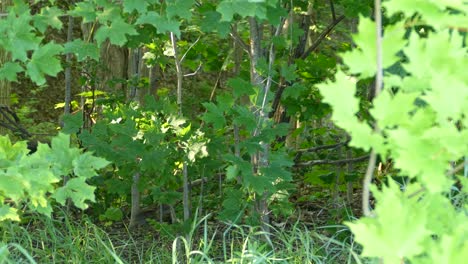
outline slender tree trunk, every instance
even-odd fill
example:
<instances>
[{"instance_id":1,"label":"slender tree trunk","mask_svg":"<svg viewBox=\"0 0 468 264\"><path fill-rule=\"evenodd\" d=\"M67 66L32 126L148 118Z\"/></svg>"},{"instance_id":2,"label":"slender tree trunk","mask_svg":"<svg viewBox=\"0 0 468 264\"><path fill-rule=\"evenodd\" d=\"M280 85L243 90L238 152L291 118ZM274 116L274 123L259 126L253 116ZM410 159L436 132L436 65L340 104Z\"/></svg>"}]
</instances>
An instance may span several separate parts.
<instances>
[{"instance_id":1,"label":"slender tree trunk","mask_svg":"<svg viewBox=\"0 0 468 264\"><path fill-rule=\"evenodd\" d=\"M352 208L351 205L352 205L354 189L353 188L353 183L352 181L348 181L346 184L347 190L347 201L350 207L351 208ZM354 170L352 161L347 164L347 172L350 173ZM346 158L349 159L353 158L352 157L352 150L348 149L350 150L347 150L347 154Z\"/></svg>"},{"instance_id":2,"label":"slender tree trunk","mask_svg":"<svg viewBox=\"0 0 468 264\"><path fill-rule=\"evenodd\" d=\"M132 178L131 197L131 212L130 219L129 228L133 228L140 224L141 224L141 220L140 211L141 213L140 196L141 196L139 188L140 181L141 175L137 165L137 171L133 174ZM141 48L135 50L130 53L130 68L129 66L130 75L139 79L141 78L141 69L142 59ZM131 86L129 100L135 100L141 103L142 96L140 94L142 91L135 86Z\"/></svg>"},{"instance_id":3,"label":"slender tree trunk","mask_svg":"<svg viewBox=\"0 0 468 264\"><path fill-rule=\"evenodd\" d=\"M5 80L1 80L0 83L0 105L10 106L11 85L9 81ZM11 4L11 0L4 0L0 1L0 12L4 13ZM2 65L6 62L10 60L10 58L9 54L8 54L2 50L0 50L0 65ZM5 134L7 130L6 128L0 127L0 134ZM2 18L4 17L0 18L0 19L4 19Z\"/></svg>"},{"instance_id":4,"label":"slender tree trunk","mask_svg":"<svg viewBox=\"0 0 468 264\"><path fill-rule=\"evenodd\" d=\"M131 196L131 214L130 219L129 228L133 228L140 224L140 213L141 209L140 204L140 196L139 185L138 187L140 180L140 174L139 172L135 172L132 179Z\"/></svg>"},{"instance_id":5,"label":"slender tree trunk","mask_svg":"<svg viewBox=\"0 0 468 264\"><path fill-rule=\"evenodd\" d=\"M171 31L170 36L174 53L174 59L176 68L177 78L177 101L179 117L183 117L182 98L183 73L182 71L181 62L177 46L177 40L175 35ZM183 169L182 173L183 179L183 205L184 221L187 221L190 217L191 213L190 206L190 190L188 174L187 162L183 160Z\"/></svg>"},{"instance_id":6,"label":"slender tree trunk","mask_svg":"<svg viewBox=\"0 0 468 264\"><path fill-rule=\"evenodd\" d=\"M257 119L257 127L253 135L254 136L258 135L265 118L265 102L264 98L266 98L268 92L267 88L262 82L261 77L257 70L257 66L260 59L264 57L263 50L261 46L262 36L262 27L255 18L251 17L249 18L250 32L250 75L252 84L259 88L262 92L258 102L253 107L254 112L259 105L260 107L260 111L258 111ZM257 213L261 216L262 228L268 234L270 221L269 217L267 199L269 193L264 193L256 197L256 204L255 206ZM266 143L262 143L262 150L252 157L252 164L254 169L254 173L259 177L262 175L258 175L261 168L267 166L269 161L268 162L269 145Z\"/></svg>"},{"instance_id":7,"label":"slender tree trunk","mask_svg":"<svg viewBox=\"0 0 468 264\"><path fill-rule=\"evenodd\" d=\"M68 53L66 56L65 80L65 87L64 114L66 115L71 113L71 85L72 79L71 72L72 54ZM74 19L72 16L68 16L67 40L67 42L72 42L73 40L73 35Z\"/></svg>"}]
</instances>

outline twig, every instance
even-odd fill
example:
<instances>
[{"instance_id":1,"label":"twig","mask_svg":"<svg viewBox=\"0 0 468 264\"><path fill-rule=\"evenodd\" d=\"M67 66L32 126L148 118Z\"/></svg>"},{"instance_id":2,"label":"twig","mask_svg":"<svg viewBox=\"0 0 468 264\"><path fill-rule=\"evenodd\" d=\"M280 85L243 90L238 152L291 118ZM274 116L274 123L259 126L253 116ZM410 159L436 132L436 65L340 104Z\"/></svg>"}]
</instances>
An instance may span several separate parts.
<instances>
[{"instance_id":1,"label":"twig","mask_svg":"<svg viewBox=\"0 0 468 264\"><path fill-rule=\"evenodd\" d=\"M446 173L447 176L451 176L455 174L461 170L466 166L464 165L468 165L468 161L466 158L465 161L459 164L454 168Z\"/></svg>"},{"instance_id":2,"label":"twig","mask_svg":"<svg viewBox=\"0 0 468 264\"><path fill-rule=\"evenodd\" d=\"M238 34L237 30L234 30L233 26L232 28L231 26L231 31L230 35L242 48L243 49L249 54L250 54L250 49L249 45L246 44L241 38Z\"/></svg>"},{"instance_id":3,"label":"twig","mask_svg":"<svg viewBox=\"0 0 468 264\"><path fill-rule=\"evenodd\" d=\"M334 5L333 0L329 0L330 6L330 7L332 14L333 21L336 21L336 15Z\"/></svg>"},{"instance_id":4,"label":"twig","mask_svg":"<svg viewBox=\"0 0 468 264\"><path fill-rule=\"evenodd\" d=\"M198 67L195 71L195 72L190 73L182 75L184 76L182 77L188 77L196 75L202 67L202 63L201 61Z\"/></svg>"},{"instance_id":5,"label":"twig","mask_svg":"<svg viewBox=\"0 0 468 264\"><path fill-rule=\"evenodd\" d=\"M295 167L302 167L311 166L329 164L327 165L334 164L338 164L355 163L363 161L369 158L370 156L371 155L367 155L359 157L347 159L335 160L315 160L299 163L295 164Z\"/></svg>"},{"instance_id":6,"label":"twig","mask_svg":"<svg viewBox=\"0 0 468 264\"><path fill-rule=\"evenodd\" d=\"M337 143L336 144L326 145L322 145L306 149L300 149L296 151L302 153L306 152L310 153L311 152L315 152L326 149L333 149L341 146L346 144L350 141L349 137L346 141Z\"/></svg>"},{"instance_id":7,"label":"twig","mask_svg":"<svg viewBox=\"0 0 468 264\"><path fill-rule=\"evenodd\" d=\"M199 36L194 43L192 43L185 53L183 55L180 60L180 62L181 64L184 60L189 51L195 46L200 39L200 36Z\"/></svg>"},{"instance_id":8,"label":"twig","mask_svg":"<svg viewBox=\"0 0 468 264\"><path fill-rule=\"evenodd\" d=\"M32 135L24 128L22 126L19 118L14 111L11 110L8 106L4 105L0 105L0 113L2 116L4 120L0 120L0 126L2 126L10 130L16 135L20 137L20 138L24 140L30 138Z\"/></svg>"},{"instance_id":9,"label":"twig","mask_svg":"<svg viewBox=\"0 0 468 264\"><path fill-rule=\"evenodd\" d=\"M329 24L325 30L320 34L314 42L300 57L302 59L303 59L307 58L310 54L311 53L316 50L326 36L332 31L334 27L342 21L345 17L346 16L342 15L340 16Z\"/></svg>"},{"instance_id":10,"label":"twig","mask_svg":"<svg viewBox=\"0 0 468 264\"><path fill-rule=\"evenodd\" d=\"M310 148L306 149L300 149L296 151L296 155L293 162L298 163L301 158L303 153L305 153L318 152L318 151L327 149L332 150L347 144L350 140L349 136L346 141L337 143L335 144L327 145L323 145Z\"/></svg>"}]
</instances>

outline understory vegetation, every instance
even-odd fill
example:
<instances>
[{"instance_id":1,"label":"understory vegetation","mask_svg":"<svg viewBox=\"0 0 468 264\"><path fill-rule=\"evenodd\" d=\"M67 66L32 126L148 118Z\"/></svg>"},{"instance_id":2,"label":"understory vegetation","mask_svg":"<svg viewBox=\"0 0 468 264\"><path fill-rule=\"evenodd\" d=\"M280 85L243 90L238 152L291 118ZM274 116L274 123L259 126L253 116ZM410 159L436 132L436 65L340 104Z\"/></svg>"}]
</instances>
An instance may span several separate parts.
<instances>
[{"instance_id":1,"label":"understory vegetation","mask_svg":"<svg viewBox=\"0 0 468 264\"><path fill-rule=\"evenodd\" d=\"M412 263L464 263L468 256L468 128L468 59L467 46L468 4L462 0L328 0L163 0L76 0L0 1L0 263Z\"/></svg>"}]
</instances>

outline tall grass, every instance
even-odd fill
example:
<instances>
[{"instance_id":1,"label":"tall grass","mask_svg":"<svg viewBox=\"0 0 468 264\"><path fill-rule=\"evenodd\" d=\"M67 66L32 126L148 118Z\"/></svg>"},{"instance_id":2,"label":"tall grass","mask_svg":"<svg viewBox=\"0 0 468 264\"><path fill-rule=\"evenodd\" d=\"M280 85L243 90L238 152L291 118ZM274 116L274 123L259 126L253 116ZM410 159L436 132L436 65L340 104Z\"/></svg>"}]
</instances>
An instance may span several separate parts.
<instances>
[{"instance_id":1,"label":"tall grass","mask_svg":"<svg viewBox=\"0 0 468 264\"><path fill-rule=\"evenodd\" d=\"M144 232L147 236L136 236L134 231L122 230L117 235L112 232L107 233L86 218L76 220L69 217L64 213L59 217L52 219L44 217L32 217L27 224L5 223L0 224L1 239L0 244L0 263L147 263L302 263L335 263L339 264L350 263L361 263L356 253L350 238L350 234L344 226L322 227L322 229L335 229L334 235L330 238L321 234L321 229L313 230L306 226L299 223L280 228L271 227L271 233L266 234L257 228L244 225L222 224L213 224L205 217L193 223L190 232L171 241L153 234L150 228Z\"/></svg>"}]
</instances>

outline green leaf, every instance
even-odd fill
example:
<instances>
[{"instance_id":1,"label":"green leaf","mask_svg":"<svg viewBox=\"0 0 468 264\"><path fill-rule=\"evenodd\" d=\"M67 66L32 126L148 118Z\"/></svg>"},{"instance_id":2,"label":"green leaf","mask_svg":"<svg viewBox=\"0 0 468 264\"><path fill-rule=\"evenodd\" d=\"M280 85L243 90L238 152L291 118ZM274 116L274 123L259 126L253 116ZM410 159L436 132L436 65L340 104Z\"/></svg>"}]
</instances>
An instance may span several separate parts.
<instances>
[{"instance_id":1,"label":"green leaf","mask_svg":"<svg viewBox=\"0 0 468 264\"><path fill-rule=\"evenodd\" d=\"M283 64L281 68L281 74L285 79L288 82L294 81L298 76L297 75L295 72L296 72L296 65L294 64L289 65Z\"/></svg>"},{"instance_id":2,"label":"green leaf","mask_svg":"<svg viewBox=\"0 0 468 264\"><path fill-rule=\"evenodd\" d=\"M372 145L376 151L381 154L385 153L384 143L382 137L373 133L373 129L366 123L359 120L356 115L359 110L359 100L355 97L356 91L356 83L350 79L352 78L345 75L342 70L338 70L335 82L322 84L317 85L320 92L323 96L323 101L333 106L333 110L332 119L337 125L346 130L351 134L351 140L350 145L368 150L369 150Z\"/></svg>"},{"instance_id":3,"label":"green leaf","mask_svg":"<svg viewBox=\"0 0 468 264\"><path fill-rule=\"evenodd\" d=\"M226 178L227 180L231 180L236 179L239 174L239 171L236 165L231 165L226 168Z\"/></svg>"},{"instance_id":4,"label":"green leaf","mask_svg":"<svg viewBox=\"0 0 468 264\"><path fill-rule=\"evenodd\" d=\"M72 163L73 167L73 171L76 176L85 178L89 178L97 175L96 171L105 167L111 163L107 161L107 160L93 156L93 154L89 152L85 152L78 157L74 159Z\"/></svg>"},{"instance_id":5,"label":"green leaf","mask_svg":"<svg viewBox=\"0 0 468 264\"><path fill-rule=\"evenodd\" d=\"M283 17L287 17L288 15L287 10L282 7L282 6L279 5L275 7L269 6L267 6L267 20L271 25L275 26L279 26L281 22L281 18Z\"/></svg>"},{"instance_id":6,"label":"green leaf","mask_svg":"<svg viewBox=\"0 0 468 264\"><path fill-rule=\"evenodd\" d=\"M204 13L203 14L203 19L200 24L200 29L204 32L212 32L217 31L220 36L221 37L225 37L231 30L231 26L229 22L223 21L219 21L221 20L221 16L222 15L217 12L213 11L208 11Z\"/></svg>"},{"instance_id":7,"label":"green leaf","mask_svg":"<svg viewBox=\"0 0 468 264\"><path fill-rule=\"evenodd\" d=\"M151 25L157 29L158 33L163 34L167 32L172 32L178 37L180 37L180 21L175 20L171 20L161 16L155 12L151 11L141 16L140 16L136 22L136 24L147 24Z\"/></svg>"},{"instance_id":8,"label":"green leaf","mask_svg":"<svg viewBox=\"0 0 468 264\"><path fill-rule=\"evenodd\" d=\"M0 204L0 222L4 221L5 220L18 221L19 223L20 219L18 213L17 214L18 210L15 208L13 208L7 205L2 204L1 206Z\"/></svg>"},{"instance_id":9,"label":"green leaf","mask_svg":"<svg viewBox=\"0 0 468 264\"><path fill-rule=\"evenodd\" d=\"M145 13L149 4L148 5L147 1L141 0L124 0L123 3L123 8L124 12L130 13L134 10L135 10L139 13Z\"/></svg>"},{"instance_id":10,"label":"green leaf","mask_svg":"<svg viewBox=\"0 0 468 264\"><path fill-rule=\"evenodd\" d=\"M0 80L3 79L5 79L12 82L14 81L15 83L17 80L17 74L23 71L23 69L18 63L12 62L6 62L0 69Z\"/></svg>"},{"instance_id":11,"label":"green leaf","mask_svg":"<svg viewBox=\"0 0 468 264\"><path fill-rule=\"evenodd\" d=\"M120 16L113 19L110 25L101 25L97 31L95 35L95 39L99 45L107 39L109 39L111 43L119 46L123 46L127 41L126 35L137 35L138 33L133 26L127 23Z\"/></svg>"},{"instance_id":12,"label":"green leaf","mask_svg":"<svg viewBox=\"0 0 468 264\"><path fill-rule=\"evenodd\" d=\"M251 83L241 78L232 78L228 80L227 85L233 88L233 94L236 99L241 97L242 96L247 95L251 95L255 94L255 91Z\"/></svg>"},{"instance_id":13,"label":"green leaf","mask_svg":"<svg viewBox=\"0 0 468 264\"><path fill-rule=\"evenodd\" d=\"M425 209L418 205L417 199L409 199L401 192L399 187L395 182L391 180L388 187L384 187L382 191L378 191L375 187L373 192L378 204L375 210L376 218L363 218L354 223L346 223L355 235L356 241L363 245L363 250L362 255L369 257L381 257L385 263L399 263L403 258L424 253L422 245L424 241L431 240L431 233L426 227L427 220Z\"/></svg>"},{"instance_id":14,"label":"green leaf","mask_svg":"<svg viewBox=\"0 0 468 264\"><path fill-rule=\"evenodd\" d=\"M76 55L77 59L79 62L83 61L88 57L96 61L98 61L100 57L100 53L99 49L97 45L93 43L86 42L80 39L75 39L75 40L71 42L67 42L64 46L64 52L67 53L72 53Z\"/></svg>"},{"instance_id":15,"label":"green leaf","mask_svg":"<svg viewBox=\"0 0 468 264\"><path fill-rule=\"evenodd\" d=\"M67 181L67 183L65 186L60 188L54 193L52 197L56 199L56 201L65 206L66 199L70 198L74 205L79 208L85 210L89 205L84 201L89 201L94 202L95 200L94 189L95 191L96 187L91 186L86 183L86 178L73 178Z\"/></svg>"},{"instance_id":16,"label":"green leaf","mask_svg":"<svg viewBox=\"0 0 468 264\"><path fill-rule=\"evenodd\" d=\"M21 15L27 13L25 14L30 14L30 6L27 2L19 0L15 0L11 1L13 5L11 7L10 5L11 11L11 12L17 15Z\"/></svg>"},{"instance_id":17,"label":"green leaf","mask_svg":"<svg viewBox=\"0 0 468 264\"><path fill-rule=\"evenodd\" d=\"M177 17L188 20L191 18L192 14L192 7L195 1L193 0L168 0L167 3L167 8L166 10L167 18L170 19Z\"/></svg>"},{"instance_id":18,"label":"green leaf","mask_svg":"<svg viewBox=\"0 0 468 264\"><path fill-rule=\"evenodd\" d=\"M18 169L9 168L7 172L0 172L0 176L2 180L0 182L0 192L7 197L11 197L15 201L22 199L24 196L24 188L27 184L27 182L17 170Z\"/></svg>"},{"instance_id":19,"label":"green leaf","mask_svg":"<svg viewBox=\"0 0 468 264\"><path fill-rule=\"evenodd\" d=\"M326 83L317 85L317 86L324 98L323 102L330 104L333 108L333 118L337 123L339 125L347 122L350 118L353 119L355 115L359 110L359 100L355 97L356 91L356 83L351 80L351 77L346 75L342 70L338 70L335 76L336 81L331 83Z\"/></svg>"},{"instance_id":20,"label":"green leaf","mask_svg":"<svg viewBox=\"0 0 468 264\"><path fill-rule=\"evenodd\" d=\"M377 55L376 42L376 33L375 24L372 20L362 17L361 16L358 28L359 33L354 35L353 40L359 48L345 53L342 56L344 63L350 67L350 73L361 74L361 78L373 77L376 72ZM382 59L383 61L383 68L389 67L399 61L399 57L396 54L403 49L406 44L404 39L405 29L403 23L398 23L394 25L386 27L383 37L382 43L383 49ZM369 62L364 64L363 61Z\"/></svg>"},{"instance_id":21,"label":"green leaf","mask_svg":"<svg viewBox=\"0 0 468 264\"><path fill-rule=\"evenodd\" d=\"M223 111L227 111L233 107L235 98L234 100L233 96L229 93L225 93L225 94L218 95L216 98L217 106Z\"/></svg>"},{"instance_id":22,"label":"green leaf","mask_svg":"<svg viewBox=\"0 0 468 264\"><path fill-rule=\"evenodd\" d=\"M256 17L260 19L266 19L267 10L265 3L248 0L224 0L219 3L216 10L222 15L221 21L232 21L235 14L237 14L243 17Z\"/></svg>"},{"instance_id":23,"label":"green leaf","mask_svg":"<svg viewBox=\"0 0 468 264\"><path fill-rule=\"evenodd\" d=\"M75 8L68 12L68 14L74 17L82 17L83 19L83 23L87 23L95 21L97 17L97 13L96 6L92 1L82 1L84 2L79 2L75 4Z\"/></svg>"},{"instance_id":24,"label":"green leaf","mask_svg":"<svg viewBox=\"0 0 468 264\"><path fill-rule=\"evenodd\" d=\"M34 28L30 24L32 16L27 13L25 13L17 17L12 13L10 12L6 20L0 25L6 28L2 30L7 30L5 35L3 37L3 45L5 49L11 53L11 60L19 60L23 62L27 60L28 52L32 50L36 50L39 46L42 39L38 37L34 34Z\"/></svg>"},{"instance_id":25,"label":"green leaf","mask_svg":"<svg viewBox=\"0 0 468 264\"><path fill-rule=\"evenodd\" d=\"M45 75L56 76L62 69L61 64L59 59L54 56L60 54L63 49L61 45L56 44L53 42L49 42L34 52L30 60L27 65L27 73L36 84L41 85L45 83Z\"/></svg>"},{"instance_id":26,"label":"green leaf","mask_svg":"<svg viewBox=\"0 0 468 264\"><path fill-rule=\"evenodd\" d=\"M392 96L391 93L386 90L384 90L378 97L374 99L374 108L370 110L370 114L378 120L378 124L380 128L392 128L396 126L401 125L407 124L411 122L409 118L410 113L413 109L415 107L414 103L416 99L419 95L419 93L415 93L409 94L400 92ZM390 108L393 111L389 111Z\"/></svg>"},{"instance_id":27,"label":"green leaf","mask_svg":"<svg viewBox=\"0 0 468 264\"><path fill-rule=\"evenodd\" d=\"M402 128L388 131L390 145L393 149L393 155L395 158L395 167L401 169L401 173L405 174L412 178L418 178L430 192L439 192L450 187L452 182L445 176L445 171L450 160L449 156L439 154L443 151L434 139L425 137L424 135L419 135ZM424 152L424 156L420 154Z\"/></svg>"},{"instance_id":28,"label":"green leaf","mask_svg":"<svg viewBox=\"0 0 468 264\"><path fill-rule=\"evenodd\" d=\"M68 175L73 171L73 167L72 163L74 159L78 158L80 154L80 150L76 148L70 148L70 135L59 133L59 135L55 137L51 140L51 145L52 153L50 154L53 161L54 161L52 169L55 174L62 175Z\"/></svg>"},{"instance_id":29,"label":"green leaf","mask_svg":"<svg viewBox=\"0 0 468 264\"><path fill-rule=\"evenodd\" d=\"M46 7L42 8L40 14L36 15L33 17L34 25L41 33L44 33L49 26L53 28L58 30L62 29L63 24L60 19L60 16L64 14L63 13L60 9L54 6L52 7Z\"/></svg>"},{"instance_id":30,"label":"green leaf","mask_svg":"<svg viewBox=\"0 0 468 264\"><path fill-rule=\"evenodd\" d=\"M66 134L74 134L79 132L83 125L83 116L82 111L77 112L79 113L69 114L65 114L62 119L64 123L64 128L63 126L62 132Z\"/></svg>"},{"instance_id":31,"label":"green leaf","mask_svg":"<svg viewBox=\"0 0 468 264\"><path fill-rule=\"evenodd\" d=\"M237 105L233 107L233 109L236 115L235 116L232 123L241 127L246 127L244 128L252 134L257 126L257 119L254 113L247 108L247 106Z\"/></svg>"},{"instance_id":32,"label":"green leaf","mask_svg":"<svg viewBox=\"0 0 468 264\"><path fill-rule=\"evenodd\" d=\"M243 212L242 208L244 207L245 201L244 196L241 190L238 190L230 188L226 190L226 198L222 202L223 208L219 215L219 219L225 221L235 222L243 217Z\"/></svg>"},{"instance_id":33,"label":"green leaf","mask_svg":"<svg viewBox=\"0 0 468 264\"><path fill-rule=\"evenodd\" d=\"M224 128L226 124L226 120L224 115L224 111L221 110L218 106L211 102L207 103L202 103L202 105L207 109L206 113L202 116L202 120L208 123L209 123L213 124L213 128L216 130Z\"/></svg>"},{"instance_id":34,"label":"green leaf","mask_svg":"<svg viewBox=\"0 0 468 264\"><path fill-rule=\"evenodd\" d=\"M286 87L283 92L283 98L287 98L298 99L307 89L304 85L298 82L295 82L291 85L293 86Z\"/></svg>"},{"instance_id":35,"label":"green leaf","mask_svg":"<svg viewBox=\"0 0 468 264\"><path fill-rule=\"evenodd\" d=\"M123 214L121 209L119 208L111 207L107 209L104 214L99 216L99 219L102 221L108 220L111 221L121 221L123 218Z\"/></svg>"}]
</instances>

